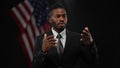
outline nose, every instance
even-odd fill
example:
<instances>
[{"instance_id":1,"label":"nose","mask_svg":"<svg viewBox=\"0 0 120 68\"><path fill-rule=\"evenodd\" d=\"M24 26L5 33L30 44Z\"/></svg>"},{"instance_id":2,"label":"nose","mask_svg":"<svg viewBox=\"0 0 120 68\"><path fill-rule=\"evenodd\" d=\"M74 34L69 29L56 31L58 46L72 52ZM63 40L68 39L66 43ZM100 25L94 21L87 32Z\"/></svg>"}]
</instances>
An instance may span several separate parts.
<instances>
[{"instance_id":1,"label":"nose","mask_svg":"<svg viewBox=\"0 0 120 68\"><path fill-rule=\"evenodd\" d=\"M64 19L61 15L60 17L60 21L63 22L64 20Z\"/></svg>"}]
</instances>

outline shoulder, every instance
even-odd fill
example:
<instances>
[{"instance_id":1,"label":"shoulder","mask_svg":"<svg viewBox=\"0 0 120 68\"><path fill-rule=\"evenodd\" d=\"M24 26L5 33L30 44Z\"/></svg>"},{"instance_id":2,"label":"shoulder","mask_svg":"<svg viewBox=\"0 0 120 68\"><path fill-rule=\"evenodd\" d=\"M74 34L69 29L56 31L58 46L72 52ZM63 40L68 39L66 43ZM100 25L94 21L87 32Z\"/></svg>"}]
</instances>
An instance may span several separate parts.
<instances>
[{"instance_id":1,"label":"shoulder","mask_svg":"<svg viewBox=\"0 0 120 68\"><path fill-rule=\"evenodd\" d=\"M71 31L67 31L67 36L73 39L80 39L80 33L75 32Z\"/></svg>"},{"instance_id":2,"label":"shoulder","mask_svg":"<svg viewBox=\"0 0 120 68\"><path fill-rule=\"evenodd\" d=\"M39 41L43 39L43 37L44 33L41 34L37 36L36 37L35 41Z\"/></svg>"}]
</instances>

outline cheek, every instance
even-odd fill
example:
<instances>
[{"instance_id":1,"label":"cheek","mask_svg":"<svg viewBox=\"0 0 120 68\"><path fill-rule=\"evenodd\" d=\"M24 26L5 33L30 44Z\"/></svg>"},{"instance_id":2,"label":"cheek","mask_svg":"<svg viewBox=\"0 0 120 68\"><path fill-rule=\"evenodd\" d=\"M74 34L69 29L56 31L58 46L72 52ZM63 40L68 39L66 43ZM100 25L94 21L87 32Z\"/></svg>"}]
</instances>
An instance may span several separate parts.
<instances>
[{"instance_id":1,"label":"cheek","mask_svg":"<svg viewBox=\"0 0 120 68\"><path fill-rule=\"evenodd\" d=\"M52 25L57 26L57 20L53 20L52 18L51 23Z\"/></svg>"},{"instance_id":2,"label":"cheek","mask_svg":"<svg viewBox=\"0 0 120 68\"><path fill-rule=\"evenodd\" d=\"M52 21L54 25L58 25L59 20L55 19L53 20Z\"/></svg>"},{"instance_id":3,"label":"cheek","mask_svg":"<svg viewBox=\"0 0 120 68\"><path fill-rule=\"evenodd\" d=\"M65 19L65 23L66 25L68 20L66 19Z\"/></svg>"},{"instance_id":4,"label":"cheek","mask_svg":"<svg viewBox=\"0 0 120 68\"><path fill-rule=\"evenodd\" d=\"M57 19L54 18L50 20L53 22L57 22Z\"/></svg>"}]
</instances>

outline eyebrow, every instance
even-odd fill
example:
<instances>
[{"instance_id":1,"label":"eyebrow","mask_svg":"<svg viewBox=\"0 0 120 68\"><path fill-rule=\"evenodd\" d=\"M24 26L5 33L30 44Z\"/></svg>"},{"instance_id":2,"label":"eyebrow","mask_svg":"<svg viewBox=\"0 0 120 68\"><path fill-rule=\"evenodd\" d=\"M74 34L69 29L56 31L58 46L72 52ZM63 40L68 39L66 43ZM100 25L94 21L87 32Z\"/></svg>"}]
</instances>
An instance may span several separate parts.
<instances>
[{"instance_id":1,"label":"eyebrow","mask_svg":"<svg viewBox=\"0 0 120 68\"><path fill-rule=\"evenodd\" d=\"M58 15L68 15L66 14L55 14Z\"/></svg>"}]
</instances>

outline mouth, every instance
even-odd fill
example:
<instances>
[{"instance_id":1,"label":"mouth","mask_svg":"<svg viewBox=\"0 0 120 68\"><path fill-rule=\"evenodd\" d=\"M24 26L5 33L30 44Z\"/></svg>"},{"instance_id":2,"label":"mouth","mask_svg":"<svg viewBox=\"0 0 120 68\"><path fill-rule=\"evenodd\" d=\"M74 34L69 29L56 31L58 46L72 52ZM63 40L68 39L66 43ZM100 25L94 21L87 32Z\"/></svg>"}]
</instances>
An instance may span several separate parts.
<instances>
[{"instance_id":1,"label":"mouth","mask_svg":"<svg viewBox=\"0 0 120 68\"><path fill-rule=\"evenodd\" d=\"M57 24L59 25L65 25L65 23L64 22L60 22L60 23Z\"/></svg>"},{"instance_id":2,"label":"mouth","mask_svg":"<svg viewBox=\"0 0 120 68\"><path fill-rule=\"evenodd\" d=\"M64 27L65 25L65 23L60 23L58 24L60 27Z\"/></svg>"}]
</instances>

